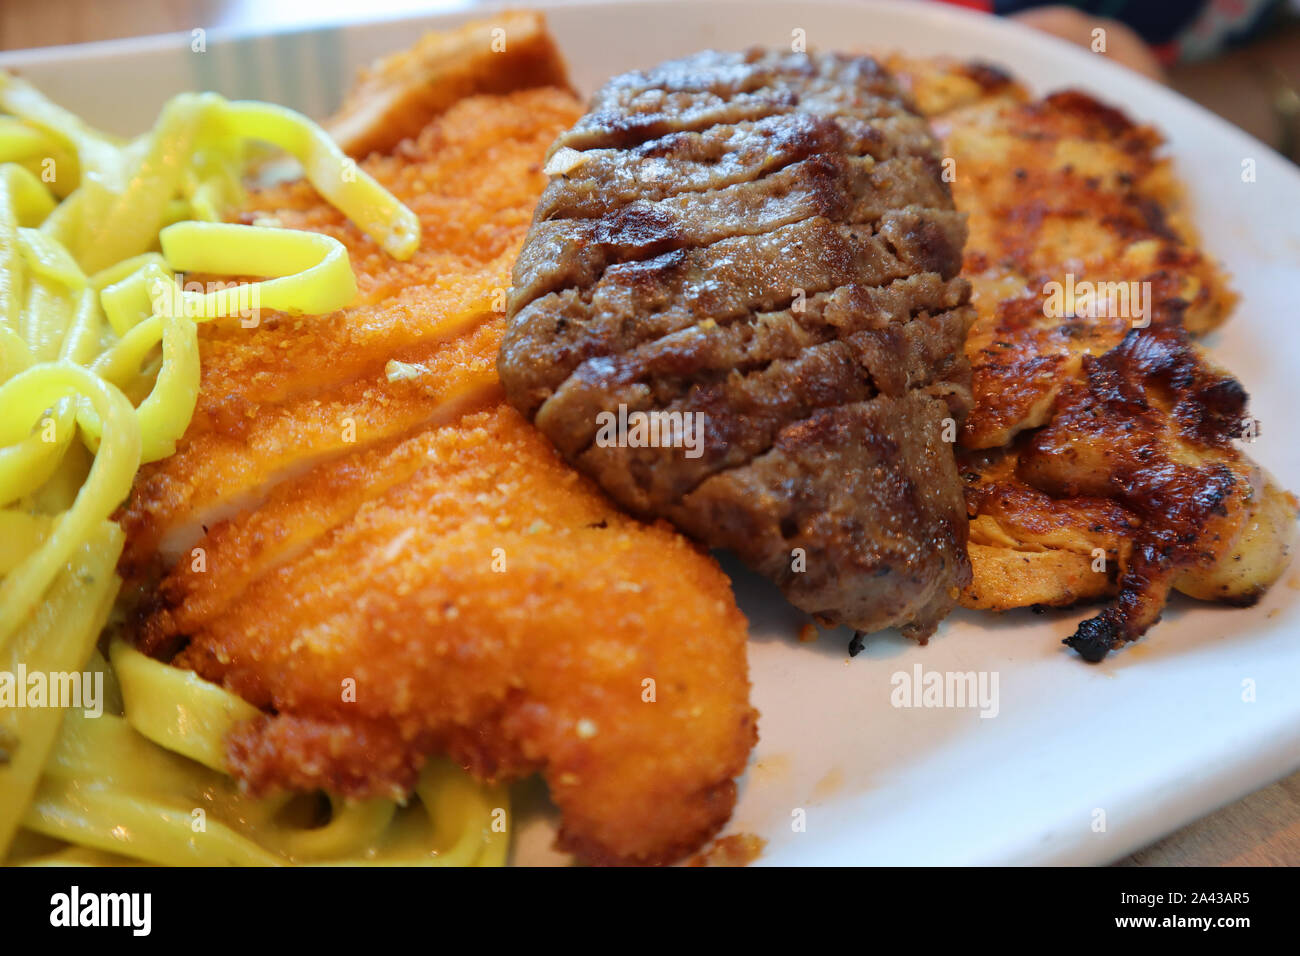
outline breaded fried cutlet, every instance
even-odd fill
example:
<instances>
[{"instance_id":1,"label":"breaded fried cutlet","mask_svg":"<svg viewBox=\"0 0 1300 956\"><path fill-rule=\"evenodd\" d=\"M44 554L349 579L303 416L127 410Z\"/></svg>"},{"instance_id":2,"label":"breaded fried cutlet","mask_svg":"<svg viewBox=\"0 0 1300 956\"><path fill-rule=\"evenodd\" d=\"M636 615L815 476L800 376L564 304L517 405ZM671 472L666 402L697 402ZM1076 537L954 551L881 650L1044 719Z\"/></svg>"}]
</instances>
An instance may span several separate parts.
<instances>
[{"instance_id":1,"label":"breaded fried cutlet","mask_svg":"<svg viewBox=\"0 0 1300 956\"><path fill-rule=\"evenodd\" d=\"M577 102L563 90L542 89L462 100L414 140L406 141L391 154L374 154L364 168L417 212L422 226L422 243L409 263L394 261L306 185L294 184L254 196L243 217L329 234L347 245L360 292L354 304L333 314L311 317L263 315L257 328L243 328L238 321L204 323L202 379L195 417L172 457L141 470L126 519L129 533L124 563L128 581L142 577L160 554L169 562L189 551L207 526L259 502L263 489L317 461L406 433L457 412L498 381L482 323L504 297L510 268L544 180L539 169L548 143L571 119ZM391 361L413 372L390 379L384 372Z\"/></svg>"},{"instance_id":2,"label":"breaded fried cutlet","mask_svg":"<svg viewBox=\"0 0 1300 956\"><path fill-rule=\"evenodd\" d=\"M151 622L155 638L180 627L188 642L175 662L228 687L269 713L239 730L230 743L233 771L256 790L278 785L358 796L409 793L425 755L444 752L484 779L509 779L540 771L563 817L561 845L590 862L664 863L693 850L728 819L756 727L746 679L745 624L718 565L666 526L645 526L625 516L568 466L514 410L500 404L415 436L386 454L326 464L280 492L266 508L217 529L205 574L179 572L168 582L177 617L160 610ZM339 688L355 680L355 701L343 702Z\"/></svg>"},{"instance_id":3,"label":"breaded fried cutlet","mask_svg":"<svg viewBox=\"0 0 1300 956\"><path fill-rule=\"evenodd\" d=\"M966 480L973 579L961 597L967 607L1000 610L1037 604L1063 606L1106 597L1112 602L1066 641L1090 661L1143 634L1158 618L1171 587L1202 599L1251 604L1282 574L1293 538L1297 503L1248 458L1236 444L1251 428L1244 387L1210 362L1194 339L1223 323L1235 302L1221 269L1198 248L1170 161L1159 155L1160 135L1083 93L1065 90L1037 101L1002 71L985 65L895 58L890 62L943 139L956 205L970 217L962 274L970 281L977 317L967 341L975 403L960 435L960 461ZM1093 309L1072 290L1095 290Z\"/></svg>"},{"instance_id":4,"label":"breaded fried cutlet","mask_svg":"<svg viewBox=\"0 0 1300 956\"><path fill-rule=\"evenodd\" d=\"M509 271L545 182L541 168L547 145L582 112L566 89L539 88L463 98L440 110L416 137L362 160L364 168L418 214L425 238L411 262L395 262L300 184L254 193L244 216L332 234L348 247L361 294L347 310L314 319L265 314L255 330L228 323L203 327L200 407L175 456L145 468L121 517L130 538L122 565L137 600L137 643L147 652L223 684L264 710L227 740L231 771L254 791L283 788L359 796L408 794L426 757L446 753L484 780L542 774L561 813L560 845L591 863L669 863L698 848L726 822L756 730L746 667L746 625L718 564L675 532L625 517L504 402L495 371Z\"/></svg>"}]
</instances>

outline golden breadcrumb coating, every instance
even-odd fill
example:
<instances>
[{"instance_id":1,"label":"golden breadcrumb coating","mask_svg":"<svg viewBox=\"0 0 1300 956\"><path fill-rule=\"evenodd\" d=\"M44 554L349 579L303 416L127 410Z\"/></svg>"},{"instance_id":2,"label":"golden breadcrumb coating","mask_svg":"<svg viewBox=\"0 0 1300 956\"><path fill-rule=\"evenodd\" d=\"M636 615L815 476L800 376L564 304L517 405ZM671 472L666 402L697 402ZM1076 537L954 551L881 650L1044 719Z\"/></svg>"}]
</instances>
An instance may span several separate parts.
<instances>
[{"instance_id":1,"label":"golden breadcrumb coating","mask_svg":"<svg viewBox=\"0 0 1300 956\"><path fill-rule=\"evenodd\" d=\"M144 470L122 518L131 538L123 564L137 592L140 645L241 694L265 711L228 741L232 771L253 788L323 789L350 795L408 793L426 756L446 753L486 780L541 772L562 815L561 845L593 863L668 863L697 849L726 822L757 729L747 675L745 622L717 563L675 532L626 518L502 400L495 369L509 269L546 180L540 166L548 144L582 112L577 100L561 89L540 89L461 100L389 155L373 154L362 165L419 214L425 239L411 263L395 263L302 185L257 193L246 215L332 234L348 245L361 293L356 304L329 317L265 316L256 330L229 324L203 329L200 408L176 455Z\"/></svg>"}]
</instances>

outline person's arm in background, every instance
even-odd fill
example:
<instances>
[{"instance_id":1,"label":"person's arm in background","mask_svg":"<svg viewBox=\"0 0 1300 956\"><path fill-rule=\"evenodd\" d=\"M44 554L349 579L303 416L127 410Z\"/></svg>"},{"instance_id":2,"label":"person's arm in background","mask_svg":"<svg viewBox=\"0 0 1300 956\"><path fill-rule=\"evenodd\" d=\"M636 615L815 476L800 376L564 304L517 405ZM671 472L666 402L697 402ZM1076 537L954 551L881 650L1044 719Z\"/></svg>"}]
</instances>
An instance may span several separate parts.
<instances>
[{"instance_id":1,"label":"person's arm in background","mask_svg":"<svg viewBox=\"0 0 1300 956\"><path fill-rule=\"evenodd\" d=\"M1060 5L1050 5L1027 10L1011 15L1011 19L1044 32L1052 34L1075 44L1096 51L1098 41L1097 30L1103 30L1104 55L1159 82L1165 82L1165 74L1158 57L1137 32L1121 21L1092 15L1071 7Z\"/></svg>"}]
</instances>

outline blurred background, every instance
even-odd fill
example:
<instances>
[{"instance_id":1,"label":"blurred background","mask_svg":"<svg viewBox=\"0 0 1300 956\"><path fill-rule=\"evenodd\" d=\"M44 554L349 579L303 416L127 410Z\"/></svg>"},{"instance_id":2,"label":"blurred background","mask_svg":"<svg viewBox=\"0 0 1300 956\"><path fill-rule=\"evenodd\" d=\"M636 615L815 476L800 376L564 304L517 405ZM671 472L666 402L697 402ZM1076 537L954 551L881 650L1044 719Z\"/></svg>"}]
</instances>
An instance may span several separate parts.
<instances>
[{"instance_id":1,"label":"blurred background","mask_svg":"<svg viewBox=\"0 0 1300 956\"><path fill-rule=\"evenodd\" d=\"M1163 81L1300 163L1300 0L1083 0L1066 6L1029 0L913 0L920 2L949 2L1020 20L1088 47L1099 25L1106 27L1107 56ZM474 0L145 0L5 0L0 6L0 51L203 29L241 31L313 25L471 8Z\"/></svg>"}]
</instances>

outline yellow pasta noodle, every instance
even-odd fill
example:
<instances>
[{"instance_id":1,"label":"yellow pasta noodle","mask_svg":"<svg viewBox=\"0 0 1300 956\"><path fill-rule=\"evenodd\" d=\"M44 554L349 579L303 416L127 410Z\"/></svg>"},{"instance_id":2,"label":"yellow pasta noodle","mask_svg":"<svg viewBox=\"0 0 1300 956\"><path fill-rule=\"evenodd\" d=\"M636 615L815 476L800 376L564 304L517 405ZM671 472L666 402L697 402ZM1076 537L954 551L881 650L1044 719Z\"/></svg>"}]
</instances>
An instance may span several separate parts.
<instances>
[{"instance_id":1,"label":"yellow pasta noodle","mask_svg":"<svg viewBox=\"0 0 1300 956\"><path fill-rule=\"evenodd\" d=\"M115 524L103 521L79 544L67 568L60 573L46 600L0 650L0 665L7 674L17 674L20 665L33 672L48 673L79 671L91 653L120 584L113 570L122 546L122 534ZM63 712L56 708L46 706L0 708L0 745L7 753L0 774L0 850L8 845L38 783L48 755L56 740Z\"/></svg>"},{"instance_id":2,"label":"yellow pasta noodle","mask_svg":"<svg viewBox=\"0 0 1300 956\"><path fill-rule=\"evenodd\" d=\"M204 294L185 292L182 297L188 315L192 308L200 319L238 315L247 301L255 300L258 306L294 314L318 314L333 311L350 303L356 294L355 278L349 263L346 248L334 238L320 234L274 228L217 223L183 222L166 227L159 235L167 264L177 271L274 276L265 281L247 284L243 289L229 288Z\"/></svg>"}]
</instances>

